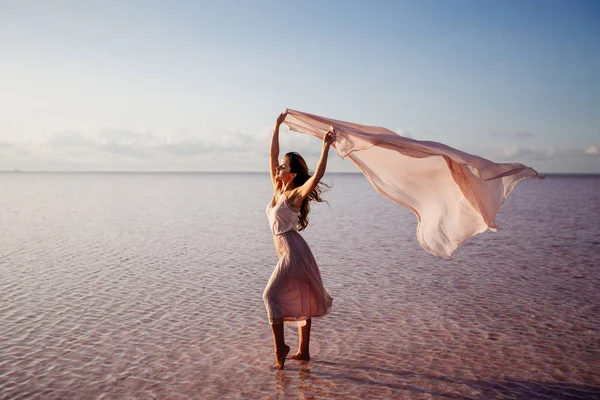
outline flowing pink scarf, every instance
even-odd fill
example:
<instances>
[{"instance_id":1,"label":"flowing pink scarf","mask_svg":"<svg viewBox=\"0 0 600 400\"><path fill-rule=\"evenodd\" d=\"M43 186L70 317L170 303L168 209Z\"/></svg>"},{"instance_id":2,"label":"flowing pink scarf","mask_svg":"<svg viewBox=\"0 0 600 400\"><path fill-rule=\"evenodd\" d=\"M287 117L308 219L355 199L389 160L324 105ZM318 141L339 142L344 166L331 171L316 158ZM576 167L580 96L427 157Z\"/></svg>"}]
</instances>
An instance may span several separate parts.
<instances>
[{"instance_id":1,"label":"flowing pink scarf","mask_svg":"<svg viewBox=\"0 0 600 400\"><path fill-rule=\"evenodd\" d=\"M417 238L422 247L431 254L448 259L466 239L489 229L497 231L494 219L502 203L507 199L515 185L522 179L533 177L542 178L534 169L521 164L497 164L483 158L466 153L437 142L421 141L403 137L385 128L361 125L322 117L289 109L284 122L291 130L322 138L331 125L335 128L337 137L333 145L340 157L350 159L362 172L379 193L415 213L418 219Z\"/></svg>"}]
</instances>

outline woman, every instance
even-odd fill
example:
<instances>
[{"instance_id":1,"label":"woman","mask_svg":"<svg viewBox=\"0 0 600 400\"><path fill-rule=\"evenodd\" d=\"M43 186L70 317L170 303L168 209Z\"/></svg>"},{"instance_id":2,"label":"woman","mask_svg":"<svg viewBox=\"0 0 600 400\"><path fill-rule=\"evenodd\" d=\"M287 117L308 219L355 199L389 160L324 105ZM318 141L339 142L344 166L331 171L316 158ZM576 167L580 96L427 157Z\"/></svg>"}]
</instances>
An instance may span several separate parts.
<instances>
[{"instance_id":1,"label":"woman","mask_svg":"<svg viewBox=\"0 0 600 400\"><path fill-rule=\"evenodd\" d=\"M270 151L270 171L274 194L267 208L267 213L279 259L266 287L263 296L274 338L276 365L277 369L283 369L286 357L290 350L284 340L284 323L298 326L299 338L298 352L289 358L300 360L310 360L309 347L311 318L325 316L329 311L333 300L323 285L320 272L310 249L297 230L303 230L308 224L308 214L310 210L310 201L322 202L319 183L325 172L330 145L335 141L335 133L332 126L324 137L321 155L314 175L310 175L305 160L298 153L287 153L279 164L279 128L288 113L284 112L278 116L272 135Z\"/></svg>"}]
</instances>

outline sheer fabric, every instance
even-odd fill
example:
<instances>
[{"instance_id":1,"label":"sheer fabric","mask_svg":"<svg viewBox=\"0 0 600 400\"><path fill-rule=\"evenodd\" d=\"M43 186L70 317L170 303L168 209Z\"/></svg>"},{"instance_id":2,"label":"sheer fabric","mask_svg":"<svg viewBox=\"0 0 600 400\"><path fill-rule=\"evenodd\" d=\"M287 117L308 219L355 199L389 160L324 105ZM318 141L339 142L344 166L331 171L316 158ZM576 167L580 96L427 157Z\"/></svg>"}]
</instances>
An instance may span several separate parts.
<instances>
[{"instance_id":1,"label":"sheer fabric","mask_svg":"<svg viewBox=\"0 0 600 400\"><path fill-rule=\"evenodd\" d=\"M417 238L422 247L431 254L448 259L464 240L488 229L497 230L494 219L502 203L507 199L517 182L525 178L542 177L530 167L517 163L499 164L452 148L441 143L416 140L401 136L385 128L340 121L289 109L284 122L291 130L321 138L331 126L335 127L337 137L333 146L342 158L349 158L362 172L379 193L415 213L418 219Z\"/></svg>"}]
</instances>

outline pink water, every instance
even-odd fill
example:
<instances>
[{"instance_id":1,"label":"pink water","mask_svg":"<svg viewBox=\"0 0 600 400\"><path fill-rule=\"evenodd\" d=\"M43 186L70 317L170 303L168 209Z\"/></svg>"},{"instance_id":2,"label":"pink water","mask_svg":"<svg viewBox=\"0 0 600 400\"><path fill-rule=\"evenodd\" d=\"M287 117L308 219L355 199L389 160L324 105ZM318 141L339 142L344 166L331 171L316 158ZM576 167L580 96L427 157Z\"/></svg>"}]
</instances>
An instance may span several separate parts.
<instances>
[{"instance_id":1,"label":"pink water","mask_svg":"<svg viewBox=\"0 0 600 400\"><path fill-rule=\"evenodd\" d=\"M331 205L316 205L305 235L319 263L325 283L335 300L330 316L314 321L310 362L288 361L285 371L274 371L271 335L261 294L277 260L264 212L272 188L266 174L54 174L0 173L0 399L211 399L430 398L589 399L600 396L600 177L555 177L520 182L496 219L500 232L486 233L468 241L449 262L434 258L420 248L415 238L416 218L375 193L361 175L328 175L326 180L336 186L325 195ZM288 345L296 346L296 332L286 329Z\"/></svg>"}]
</instances>

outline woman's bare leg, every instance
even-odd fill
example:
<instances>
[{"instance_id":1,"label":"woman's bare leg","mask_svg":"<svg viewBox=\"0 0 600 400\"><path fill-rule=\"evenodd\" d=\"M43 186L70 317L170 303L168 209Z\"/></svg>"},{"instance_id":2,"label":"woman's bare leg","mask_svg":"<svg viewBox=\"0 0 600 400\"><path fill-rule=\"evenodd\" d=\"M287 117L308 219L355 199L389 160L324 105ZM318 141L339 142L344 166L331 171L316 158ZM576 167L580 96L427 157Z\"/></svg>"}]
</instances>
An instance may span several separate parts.
<instances>
[{"instance_id":1,"label":"woman's bare leg","mask_svg":"<svg viewBox=\"0 0 600 400\"><path fill-rule=\"evenodd\" d=\"M305 326L298 327L299 339L299 346L297 354L290 356L291 359L302 360L306 360L306 361L310 360L309 347L310 341L311 319L307 319Z\"/></svg>"},{"instance_id":2,"label":"woman's bare leg","mask_svg":"<svg viewBox=\"0 0 600 400\"><path fill-rule=\"evenodd\" d=\"M272 328L274 341L276 364L277 369L284 369L284 365L286 357L290 350L290 347L285 344L284 337L284 326L282 322L278 324L271 324Z\"/></svg>"}]
</instances>

